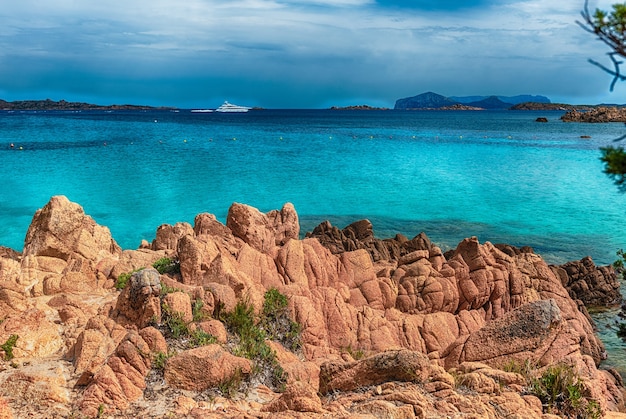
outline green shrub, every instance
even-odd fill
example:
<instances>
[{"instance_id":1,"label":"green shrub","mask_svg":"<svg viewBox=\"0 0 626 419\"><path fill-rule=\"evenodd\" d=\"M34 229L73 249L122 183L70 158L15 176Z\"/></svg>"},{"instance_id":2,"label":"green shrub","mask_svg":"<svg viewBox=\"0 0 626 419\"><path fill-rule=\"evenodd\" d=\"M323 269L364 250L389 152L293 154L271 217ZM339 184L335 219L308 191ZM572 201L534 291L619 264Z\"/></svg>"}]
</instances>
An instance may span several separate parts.
<instances>
[{"instance_id":1,"label":"green shrub","mask_svg":"<svg viewBox=\"0 0 626 419\"><path fill-rule=\"evenodd\" d=\"M243 376L242 369L238 368L233 376L227 380L219 384L218 385L218 389L224 397L231 398L238 390L240 388L243 381Z\"/></svg>"},{"instance_id":2,"label":"green shrub","mask_svg":"<svg viewBox=\"0 0 626 419\"><path fill-rule=\"evenodd\" d=\"M163 371L167 363L167 360L172 356L169 354L167 354L163 352L159 352L155 354L153 361L153 368L159 370L159 371Z\"/></svg>"},{"instance_id":3,"label":"green shrub","mask_svg":"<svg viewBox=\"0 0 626 419\"><path fill-rule=\"evenodd\" d=\"M263 316L270 319L276 319L286 310L288 303L287 297L279 292L276 288L270 288L264 295Z\"/></svg>"},{"instance_id":4,"label":"green shrub","mask_svg":"<svg viewBox=\"0 0 626 419\"><path fill-rule=\"evenodd\" d=\"M193 301L192 308L193 321L198 322L204 320L208 317L206 313L203 311L204 303L201 299L197 299Z\"/></svg>"},{"instance_id":5,"label":"green shrub","mask_svg":"<svg viewBox=\"0 0 626 419\"><path fill-rule=\"evenodd\" d=\"M528 382L535 372L537 368L536 364L531 363L528 359L521 363L515 360L511 360L506 364L504 365L502 369L507 372L511 372L516 373L522 375Z\"/></svg>"},{"instance_id":6,"label":"green shrub","mask_svg":"<svg viewBox=\"0 0 626 419\"><path fill-rule=\"evenodd\" d=\"M132 273L128 272L130 273L124 273L120 274L116 280L115 284L115 288L119 290L125 289L132 274Z\"/></svg>"},{"instance_id":7,"label":"green shrub","mask_svg":"<svg viewBox=\"0 0 626 419\"><path fill-rule=\"evenodd\" d=\"M261 326L265 331L269 339L277 341L293 351L299 350L301 346L300 338L301 330L301 325L290 319L289 314L287 297L274 288L271 288L264 294L263 315L260 322Z\"/></svg>"},{"instance_id":8,"label":"green shrub","mask_svg":"<svg viewBox=\"0 0 626 419\"><path fill-rule=\"evenodd\" d=\"M166 304L163 307L163 321L165 325L171 334L172 338L177 339L189 336L190 334L187 324L183 318L183 314L179 312L171 312L170 308Z\"/></svg>"},{"instance_id":9,"label":"green shrub","mask_svg":"<svg viewBox=\"0 0 626 419\"><path fill-rule=\"evenodd\" d=\"M594 400L586 398L587 392L585 388L584 383L576 373L571 365L563 364L557 364L546 368L541 375L530 379L529 387L531 393L538 397L542 402L548 413L567 416L567 417L596 419L602 417L602 413L598 403Z\"/></svg>"},{"instance_id":10,"label":"green shrub","mask_svg":"<svg viewBox=\"0 0 626 419\"><path fill-rule=\"evenodd\" d=\"M168 285L162 282L161 283L161 287L160 296L162 297L168 294L176 292L185 292L181 289L177 288L168 286Z\"/></svg>"},{"instance_id":11,"label":"green shrub","mask_svg":"<svg viewBox=\"0 0 626 419\"><path fill-rule=\"evenodd\" d=\"M616 253L618 259L612 264L616 272L621 279L626 279L626 253L623 249L619 249Z\"/></svg>"},{"instance_id":12,"label":"green shrub","mask_svg":"<svg viewBox=\"0 0 626 419\"><path fill-rule=\"evenodd\" d=\"M268 384L281 391L283 390L286 382L286 376L284 371L277 361L275 352L267 344L265 340L267 336L265 331L259 326L264 323L265 316L257 323L255 319L253 306L245 301L239 301L231 313L222 313L222 319L231 332L238 336L239 342L233 350L233 354L247 358L254 361L254 366L253 373L262 376L270 382Z\"/></svg>"},{"instance_id":13,"label":"green shrub","mask_svg":"<svg viewBox=\"0 0 626 419\"><path fill-rule=\"evenodd\" d=\"M0 345L0 349L2 349L5 353L4 358L7 362L13 359L14 357L13 353L13 349L16 343L19 338L19 336L15 334L12 334L7 340L4 344Z\"/></svg>"},{"instance_id":14,"label":"green shrub","mask_svg":"<svg viewBox=\"0 0 626 419\"><path fill-rule=\"evenodd\" d=\"M180 273L180 263L173 259L167 257L163 257L154 262L152 266L161 274L175 274Z\"/></svg>"},{"instance_id":15,"label":"green shrub","mask_svg":"<svg viewBox=\"0 0 626 419\"><path fill-rule=\"evenodd\" d=\"M198 329L190 334L189 346L194 347L198 347L217 343L217 338L210 334Z\"/></svg>"}]
</instances>

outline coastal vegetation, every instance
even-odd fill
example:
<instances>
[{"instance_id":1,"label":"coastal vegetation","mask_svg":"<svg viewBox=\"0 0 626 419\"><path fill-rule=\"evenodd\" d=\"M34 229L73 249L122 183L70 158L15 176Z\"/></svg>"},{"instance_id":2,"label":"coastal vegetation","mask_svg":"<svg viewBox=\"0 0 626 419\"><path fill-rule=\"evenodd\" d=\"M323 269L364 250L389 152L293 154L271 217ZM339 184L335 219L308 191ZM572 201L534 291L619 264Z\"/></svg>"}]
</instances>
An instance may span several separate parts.
<instances>
[{"instance_id":1,"label":"coastal vegetation","mask_svg":"<svg viewBox=\"0 0 626 419\"><path fill-rule=\"evenodd\" d=\"M621 63L620 58L626 58L626 17L626 4L615 3L610 12L596 8L593 14L589 9L587 0L586 0L582 14L583 22L578 22L582 28L593 34L612 50L608 54L612 64L612 68L607 67L594 60L589 61L611 75L613 79L610 85L611 92L617 81L625 81L626 77L621 72ZM622 192L626 192L626 152L623 147L608 146L601 149L602 154L601 161L605 164L604 172L611 177ZM626 136L623 136L615 140L624 140Z\"/></svg>"},{"instance_id":2,"label":"coastal vegetation","mask_svg":"<svg viewBox=\"0 0 626 419\"><path fill-rule=\"evenodd\" d=\"M12 360L14 357L13 353L13 349L16 344L19 337L17 334L12 334L7 340L4 344L0 345L0 350L1 348L4 352L4 358L7 362L8 361Z\"/></svg>"}]
</instances>

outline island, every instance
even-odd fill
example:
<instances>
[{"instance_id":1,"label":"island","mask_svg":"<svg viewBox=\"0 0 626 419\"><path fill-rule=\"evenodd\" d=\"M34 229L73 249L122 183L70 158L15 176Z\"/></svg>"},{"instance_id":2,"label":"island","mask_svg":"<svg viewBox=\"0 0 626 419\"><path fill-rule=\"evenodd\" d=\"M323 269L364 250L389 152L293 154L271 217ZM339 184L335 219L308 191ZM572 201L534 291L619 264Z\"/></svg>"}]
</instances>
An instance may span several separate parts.
<instances>
[{"instance_id":1,"label":"island","mask_svg":"<svg viewBox=\"0 0 626 419\"><path fill-rule=\"evenodd\" d=\"M383 107L375 107L368 105L353 105L349 106L341 107L337 106L333 106L329 109L331 110L389 110L389 108Z\"/></svg>"},{"instance_id":2,"label":"island","mask_svg":"<svg viewBox=\"0 0 626 419\"><path fill-rule=\"evenodd\" d=\"M150 106L125 104L121 105L99 105L80 102L69 102L64 100L54 101L50 99L40 100L31 100L13 101L11 102L0 99L0 110L7 111L76 111L99 110L173 110L178 108L172 107L154 107Z\"/></svg>"}]
</instances>

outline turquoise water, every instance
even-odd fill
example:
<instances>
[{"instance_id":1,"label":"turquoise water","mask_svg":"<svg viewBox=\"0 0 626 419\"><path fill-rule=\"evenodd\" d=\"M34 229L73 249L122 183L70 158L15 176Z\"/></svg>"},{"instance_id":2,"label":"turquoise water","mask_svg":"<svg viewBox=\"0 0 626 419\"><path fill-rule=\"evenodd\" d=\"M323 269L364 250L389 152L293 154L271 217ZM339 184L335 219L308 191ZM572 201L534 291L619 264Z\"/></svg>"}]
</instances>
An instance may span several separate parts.
<instances>
[{"instance_id":1,"label":"turquoise water","mask_svg":"<svg viewBox=\"0 0 626 419\"><path fill-rule=\"evenodd\" d=\"M142 239L152 240L160 223L191 222L199 212L214 213L223 223L231 202L243 202L267 211L292 201L300 215L303 233L327 218L340 227L362 218L370 218L379 237L392 237L397 231L411 237L423 231L445 250L453 247L466 236L477 236L479 240L531 246L550 263L562 263L589 255L600 265L613 262L617 248L626 248L626 199L602 172L599 147L607 145L626 131L624 124L584 124L560 122L560 112L501 112L301 111L260 110L242 114L194 114L187 112L0 113L0 150L2 181L0 185L0 244L20 250L34 212L59 193L78 203L99 223L108 226L122 248L136 248ZM626 371L626 344L615 336L615 310L594 315L610 355L607 363ZM538 115L550 118L548 123L534 123Z\"/></svg>"},{"instance_id":2,"label":"turquoise water","mask_svg":"<svg viewBox=\"0 0 626 419\"><path fill-rule=\"evenodd\" d=\"M626 246L626 233L623 228L626 199L603 173L598 149L624 133L624 124L580 124L559 122L560 112L433 112L294 110L263 110L240 114L195 114L183 111L92 113L0 113L0 151L3 180L0 184L0 244L20 250L32 215L53 195L62 194L81 205L99 223L108 226L122 248L136 248L142 239L151 240L159 224L190 221L200 212L211 212L223 221L232 202L247 203L265 211L293 202L302 220L303 232L327 218L341 226L360 218L370 218L379 237L388 237L399 231L411 237L423 230L443 248L453 247L464 237L475 235L481 240L532 246L551 262L562 262L591 255L597 263L612 263L617 249ZM536 116L548 116L550 123L535 123Z\"/></svg>"}]
</instances>

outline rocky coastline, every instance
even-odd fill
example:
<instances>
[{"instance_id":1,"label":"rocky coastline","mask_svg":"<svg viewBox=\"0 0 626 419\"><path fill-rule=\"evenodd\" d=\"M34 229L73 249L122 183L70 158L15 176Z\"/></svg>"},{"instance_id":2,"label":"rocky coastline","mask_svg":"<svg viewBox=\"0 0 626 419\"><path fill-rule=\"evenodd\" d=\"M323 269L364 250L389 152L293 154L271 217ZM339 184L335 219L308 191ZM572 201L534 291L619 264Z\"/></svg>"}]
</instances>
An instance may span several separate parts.
<instances>
[{"instance_id":1,"label":"rocky coastline","mask_svg":"<svg viewBox=\"0 0 626 419\"><path fill-rule=\"evenodd\" d=\"M608 107L603 106L582 111L575 109L569 111L562 116L561 119L566 122L580 122L595 123L618 122L622 122L626 123L626 108L620 107Z\"/></svg>"},{"instance_id":2,"label":"rocky coastline","mask_svg":"<svg viewBox=\"0 0 626 419\"><path fill-rule=\"evenodd\" d=\"M291 203L265 214L245 204L232 204L224 225L209 213L198 214L192 224L159 225L152 243L144 242L135 250L120 249L107 228L98 224L76 203L57 195L33 216L22 252L0 247L0 418L50 417L331 418L552 418L557 416L625 417L624 388L619 373L599 367L606 356L584 304L620 304L619 284L611 268L596 267L590 258L552 267L530 249L484 243L471 236L444 254L423 232L412 239L400 235L384 240L375 238L371 222L362 219L341 230L325 221L301 240L298 214ZM566 372L579 398L551 399L545 379Z\"/></svg>"},{"instance_id":3,"label":"rocky coastline","mask_svg":"<svg viewBox=\"0 0 626 419\"><path fill-rule=\"evenodd\" d=\"M41 100L5 101L0 98L0 110L7 111L78 111L101 110L168 110L177 108L165 107L155 107L139 105L132 105L128 104L120 105L99 105L80 102L69 102L64 100L54 101L49 99Z\"/></svg>"}]
</instances>

